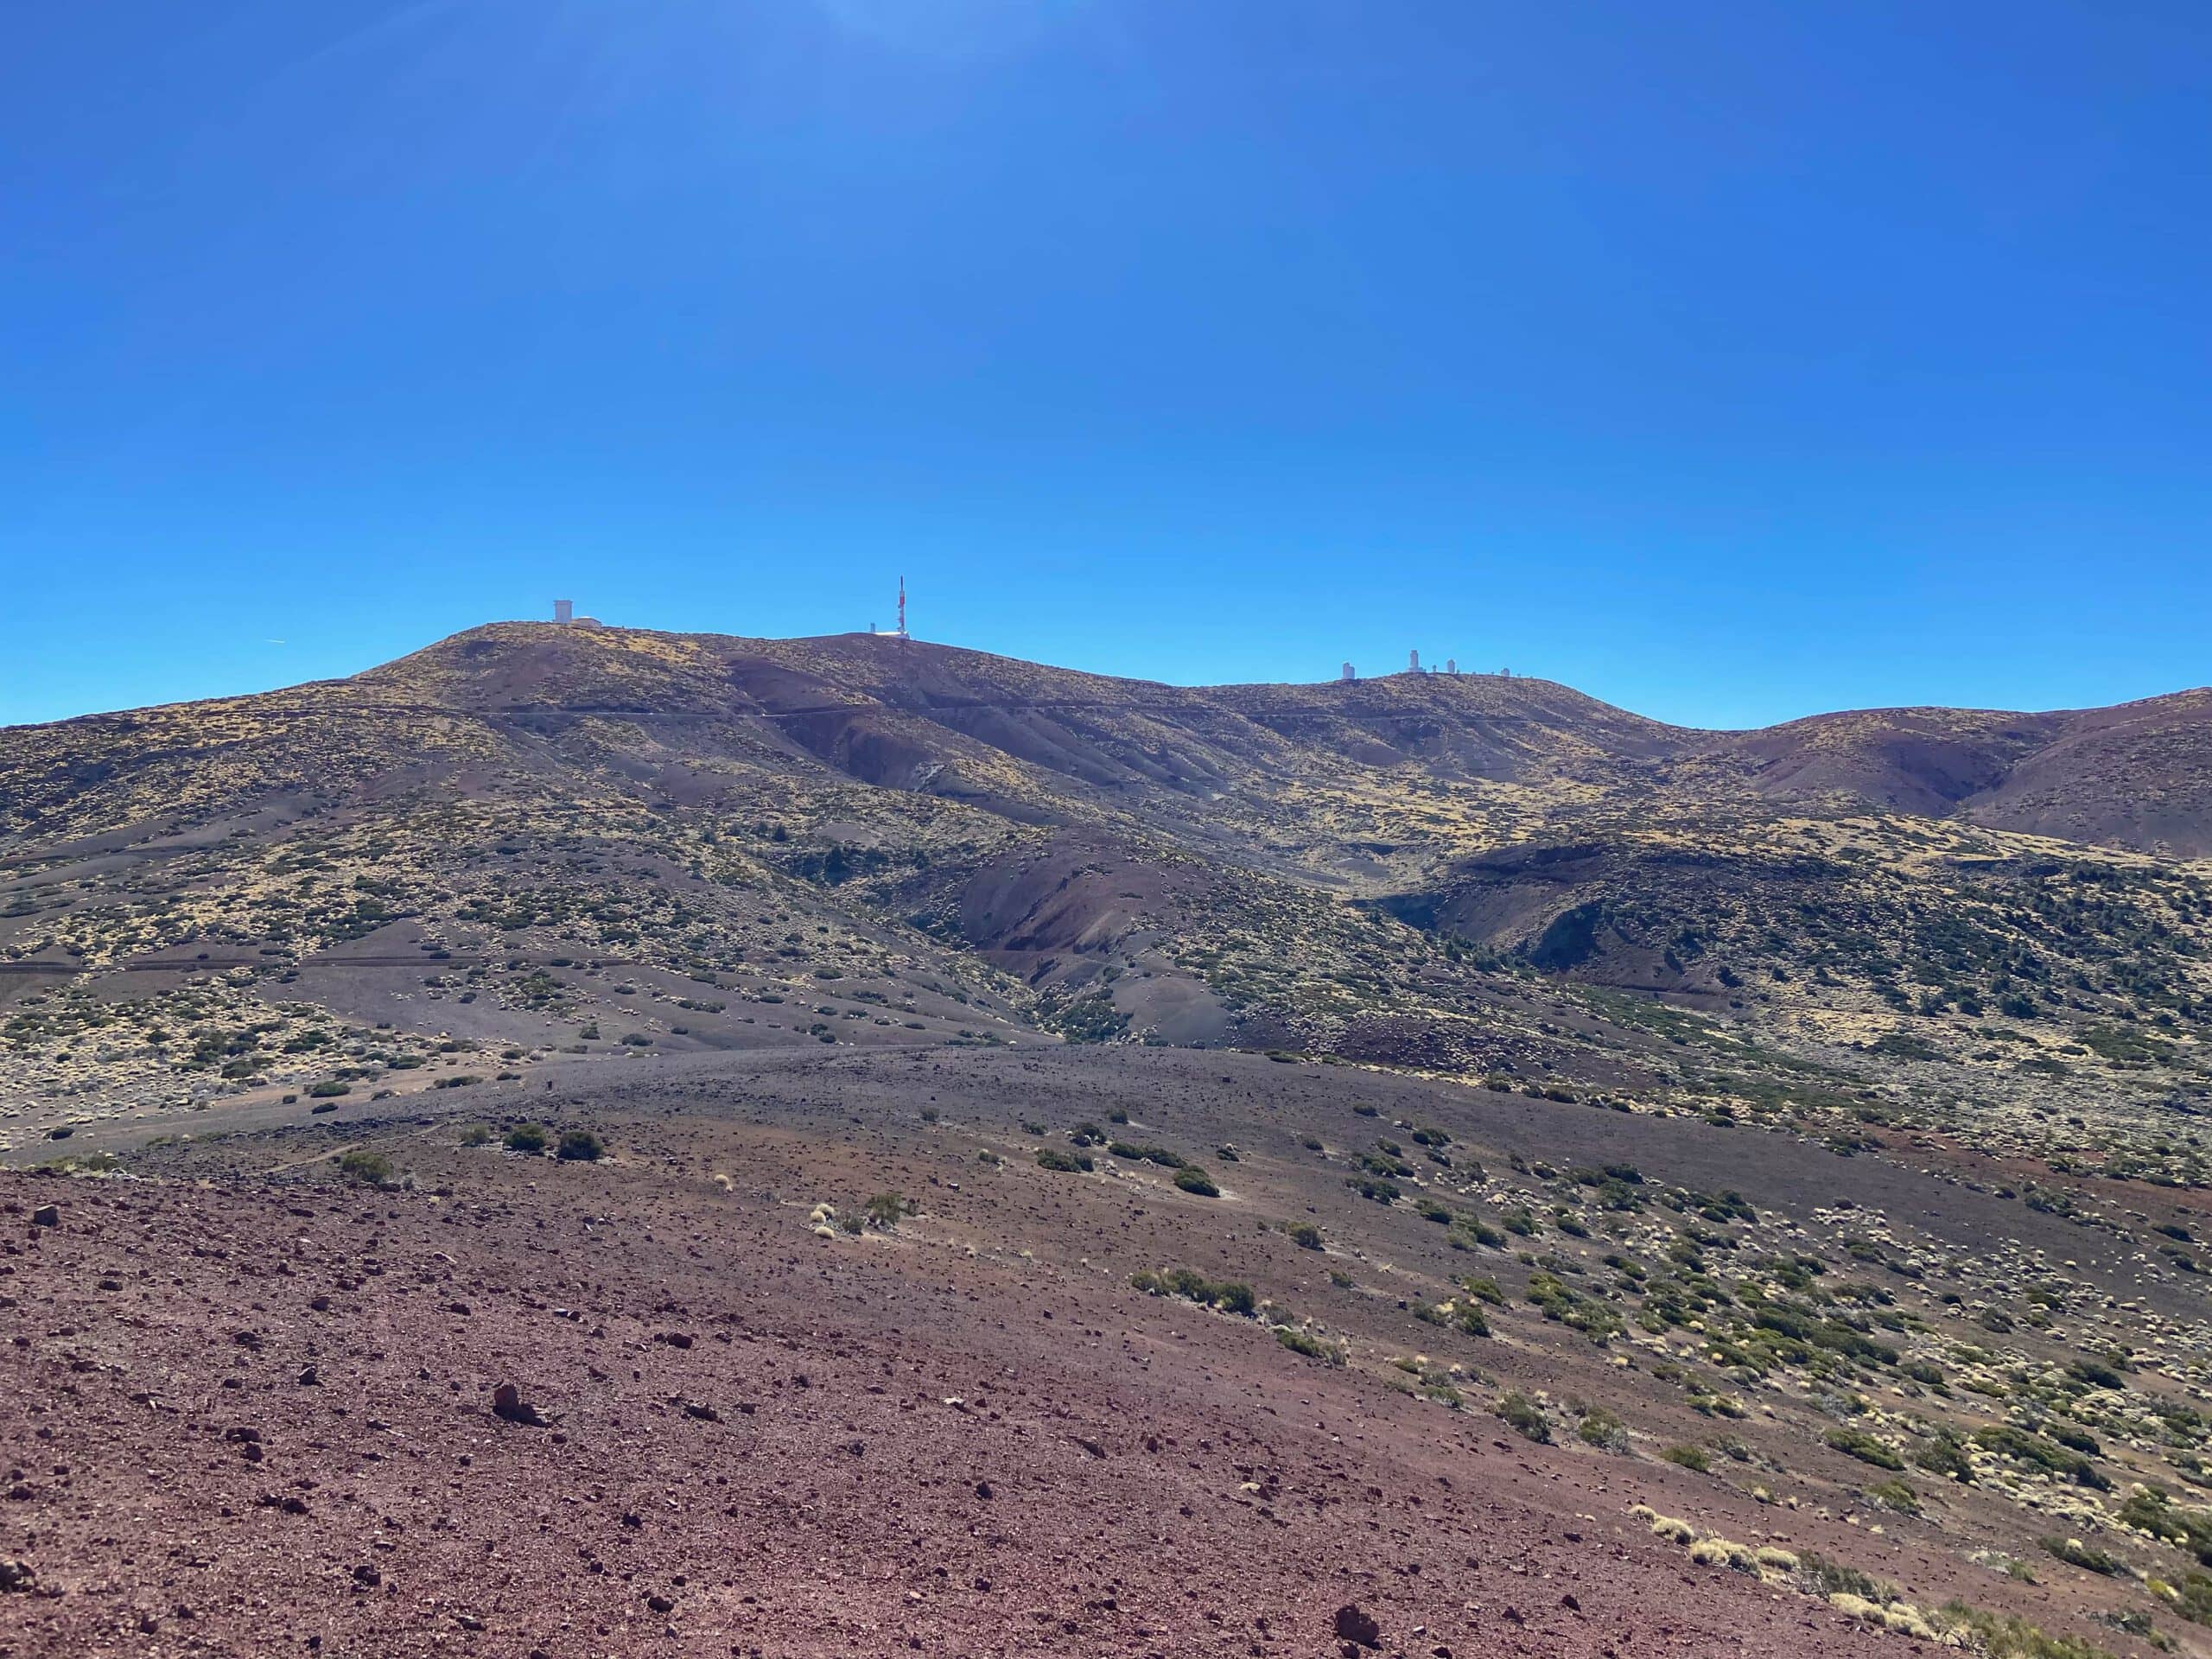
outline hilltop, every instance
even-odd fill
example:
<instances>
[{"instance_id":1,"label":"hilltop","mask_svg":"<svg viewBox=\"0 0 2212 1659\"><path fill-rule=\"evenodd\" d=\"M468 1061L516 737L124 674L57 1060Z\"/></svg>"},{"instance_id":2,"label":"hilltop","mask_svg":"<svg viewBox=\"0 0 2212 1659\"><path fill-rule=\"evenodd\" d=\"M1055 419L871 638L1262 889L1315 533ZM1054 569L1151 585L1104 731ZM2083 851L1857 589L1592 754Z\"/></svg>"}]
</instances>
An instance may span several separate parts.
<instances>
[{"instance_id":1,"label":"hilltop","mask_svg":"<svg viewBox=\"0 0 2212 1659\"><path fill-rule=\"evenodd\" d=\"M1589 986L1825 1046L1894 1037L1965 1058L1989 1040L1956 1024L1999 1015L2040 1058L2040 1033L2153 1021L2161 1044L2194 1031L2205 992L2195 966L2210 912L2194 857L2212 845L2212 695L2196 691L2113 709L2037 715L1913 709L1829 715L1748 734L1669 728L1536 678L1408 674L1350 683L1187 688L1116 679L874 634L780 640L505 623L472 630L349 680L0 732L0 867L10 871L0 933L13 983L100 998L103 975L167 992L162 976L219 960L253 996L426 1034L543 1044L588 1022L677 1048L791 1040L791 1026L647 1018L561 975L562 963L621 963L671 995L690 978L736 976L748 995L870 988L867 1024L798 1034L1052 1035L1297 1048L1476 1074L1546 1043L1497 1005ZM286 1026L218 1069L275 1082L313 1068L251 1060L304 1034ZM60 1014L25 1013L10 1028L21 1050L67 1034ZM428 959L469 965L445 970L391 1007L392 974ZM1570 1011L1618 1024L1622 1011L1581 997Z\"/></svg>"}]
</instances>

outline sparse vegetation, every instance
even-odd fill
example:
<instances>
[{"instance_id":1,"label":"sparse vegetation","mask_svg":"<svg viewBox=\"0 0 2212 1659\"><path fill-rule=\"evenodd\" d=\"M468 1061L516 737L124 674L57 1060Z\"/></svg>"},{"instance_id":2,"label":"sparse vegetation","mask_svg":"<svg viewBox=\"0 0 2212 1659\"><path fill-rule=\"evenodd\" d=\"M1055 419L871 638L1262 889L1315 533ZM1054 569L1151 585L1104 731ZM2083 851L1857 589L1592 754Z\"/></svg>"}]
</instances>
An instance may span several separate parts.
<instances>
[{"instance_id":1,"label":"sparse vegetation","mask_svg":"<svg viewBox=\"0 0 2212 1659\"><path fill-rule=\"evenodd\" d=\"M598 1135L586 1129L576 1128L565 1131L560 1135L556 1150L556 1156L562 1161L597 1161L605 1156L606 1149Z\"/></svg>"},{"instance_id":2,"label":"sparse vegetation","mask_svg":"<svg viewBox=\"0 0 2212 1659\"><path fill-rule=\"evenodd\" d=\"M1141 1271L1132 1276L1131 1284L1148 1294L1174 1296L1241 1317L1255 1317L1258 1302L1250 1286L1240 1281L1211 1281L1190 1269L1179 1268L1158 1271Z\"/></svg>"},{"instance_id":3,"label":"sparse vegetation","mask_svg":"<svg viewBox=\"0 0 2212 1659\"><path fill-rule=\"evenodd\" d=\"M354 1147L337 1155L334 1160L340 1174L350 1182L383 1189L394 1184L394 1170L390 1160L380 1154Z\"/></svg>"},{"instance_id":4,"label":"sparse vegetation","mask_svg":"<svg viewBox=\"0 0 2212 1659\"><path fill-rule=\"evenodd\" d=\"M1514 1432L1532 1441L1548 1445L1552 1440L1552 1423L1540 1403L1526 1392L1516 1390L1501 1395L1493 1403L1493 1413Z\"/></svg>"}]
</instances>

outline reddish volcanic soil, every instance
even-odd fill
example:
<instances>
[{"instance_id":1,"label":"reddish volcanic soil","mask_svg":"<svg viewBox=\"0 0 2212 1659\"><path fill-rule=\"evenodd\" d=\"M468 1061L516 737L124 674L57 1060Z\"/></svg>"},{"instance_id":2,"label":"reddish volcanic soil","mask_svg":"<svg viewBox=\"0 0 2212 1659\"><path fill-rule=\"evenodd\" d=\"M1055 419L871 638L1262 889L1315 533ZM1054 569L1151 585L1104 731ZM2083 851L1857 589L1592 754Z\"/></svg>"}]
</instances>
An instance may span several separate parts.
<instances>
[{"instance_id":1,"label":"reddish volcanic soil","mask_svg":"<svg viewBox=\"0 0 2212 1659\"><path fill-rule=\"evenodd\" d=\"M457 1126L523 1103L485 1090L442 1118L315 1122L135 1155L130 1179L0 1174L0 1555L34 1576L0 1600L3 1659L159 1654L477 1655L1337 1654L1336 1611L1354 1603L1378 1622L1380 1652L1415 1656L1902 1653L1906 1644L1744 1574L1698 1568L1625 1510L1684 1471L1520 1440L1482 1408L1449 1411L1360 1363L1338 1370L1281 1347L1261 1325L1131 1289L1128 1272L1148 1262L1236 1268L1264 1294L1321 1302L1329 1263L1257 1224L1301 1209L1288 1159L1249 1154L1215 1201L1177 1192L1160 1171L1057 1176L1033 1165L1007 1103L1027 1093L1062 1128L1072 1061L928 1055L784 1065L770 1101L760 1076L628 1084L525 1103L607 1135L610 1160L576 1165L458 1145ZM1236 1068L1239 1087L1352 1088L1244 1059L1177 1055L1127 1084L1139 1103ZM809 1212L895 1186L918 1205L893 1232L821 1238ZM416 1185L387 1192L336 1179L328 1155L345 1146L374 1147ZM1763 1512L1730 1494L1719 1519L1755 1543ZM505 1382L544 1427L493 1414ZM1421 1224L1338 1198L1382 1226Z\"/></svg>"}]
</instances>

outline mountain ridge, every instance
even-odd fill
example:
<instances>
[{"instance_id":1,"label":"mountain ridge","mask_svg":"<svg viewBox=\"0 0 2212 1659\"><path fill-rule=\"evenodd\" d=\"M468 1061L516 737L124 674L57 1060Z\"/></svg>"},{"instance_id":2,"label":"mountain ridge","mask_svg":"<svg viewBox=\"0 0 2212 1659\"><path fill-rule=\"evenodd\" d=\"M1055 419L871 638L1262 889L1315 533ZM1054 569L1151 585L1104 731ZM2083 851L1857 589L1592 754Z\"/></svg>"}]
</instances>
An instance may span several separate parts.
<instances>
[{"instance_id":1,"label":"mountain ridge","mask_svg":"<svg viewBox=\"0 0 2212 1659\"><path fill-rule=\"evenodd\" d=\"M1741 731L1685 728L1638 715L1557 683L1529 677L1402 673L1354 681L1183 686L1039 664L1001 655L863 633L762 640L737 636L505 622L467 630L359 675L257 694L99 714L5 730L18 736L253 702L265 709L321 696L455 714L741 717L783 724L815 753L844 753L870 784L893 783L900 766L928 765L911 719L1100 787L1217 787L1233 766L1282 763L1275 744L1307 747L1362 766L1421 765L1458 778L1517 780L1546 766L1596 770L1648 764L1700 767L1763 799L1856 804L2188 858L2212 853L2212 691L2200 687L2103 708L2030 711L1913 706L1834 711ZM1102 754L1081 726L1100 715L1146 722ZM901 717L896 733L874 725L871 708ZM1136 764L1132 738L1155 746L1151 765Z\"/></svg>"},{"instance_id":2,"label":"mountain ridge","mask_svg":"<svg viewBox=\"0 0 2212 1659\"><path fill-rule=\"evenodd\" d=\"M198 959L258 965L224 993L239 1021L284 984L327 982L314 1007L443 1040L452 1025L557 1049L586 1027L677 1047L791 1041L1046 1038L1278 1047L1459 1072L1563 1062L1587 1039L1635 1047L1634 1018L1613 1003L1579 1026L1590 997L1649 998L1822 1054L1891 1036L1967 1058L1986 1050L1970 1022L2006 1007L2027 1034L2156 1017L2188 1031L2212 1006L2212 906L2190 860L2212 845L2212 696L2197 691L2091 712L1858 711L1738 734L1667 727L1542 679L1414 674L1300 686L1173 687L869 634L785 640L516 623L469 629L356 677L245 696L0 729L0 967L16 976L75 975L69 1019L23 1013L15 1030L54 1067L30 1092L88 1081L63 1028L127 995L149 1032L170 1028L146 975ZM848 1017L628 1015L596 985L544 978L561 960L625 964L681 1003L685 976ZM192 1088L307 1073L260 1042L212 1068L151 1036L131 1052L148 1090L183 1067ZM479 982L396 993L382 980L416 958L468 962ZM823 995L824 974L876 1000Z\"/></svg>"}]
</instances>

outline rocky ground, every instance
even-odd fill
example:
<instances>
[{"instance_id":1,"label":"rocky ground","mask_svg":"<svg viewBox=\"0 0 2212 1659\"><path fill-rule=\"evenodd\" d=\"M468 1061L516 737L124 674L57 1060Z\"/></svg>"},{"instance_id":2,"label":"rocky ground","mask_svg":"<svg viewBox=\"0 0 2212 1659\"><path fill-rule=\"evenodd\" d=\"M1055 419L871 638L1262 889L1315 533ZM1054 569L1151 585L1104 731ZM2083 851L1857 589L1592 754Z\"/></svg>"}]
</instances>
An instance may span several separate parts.
<instances>
[{"instance_id":1,"label":"rocky ground","mask_svg":"<svg viewBox=\"0 0 2212 1659\"><path fill-rule=\"evenodd\" d=\"M2121 1507L2146 1481L2174 1495L2166 1532L2190 1537L2205 1347L2196 1277L2148 1261L2201 1194L2131 1212L2084 1185L2074 1210L2035 1206L1952 1147L1835 1153L1810 1140L1337 1067L1181 1051L884 1049L580 1062L554 1076L368 1101L211 1110L180 1141L122 1122L72 1141L73 1167L0 1175L0 1655L874 1655L894 1653L1578 1655L1897 1652L1929 1642L2056 1656L2204 1649L2184 1615L2190 1554ZM1752 1350L1736 1325L1803 1256L1882 1283L1821 1301L1887 1352ZM2037 1446L2094 1422L2098 1451L2069 1478L1974 1431L2033 1421ZM600 1160L506 1149L530 1121L600 1137ZM1668 1315L1677 1279L1732 1290L1697 1319ZM1966 1478L1929 1471L1928 1448L1957 1443ZM2050 1537L2105 1555L2110 1572L2053 1554ZM2125 1368L2061 1386L2081 1355ZM1610 1166L1618 1192L1575 1181L1571 1166Z\"/></svg>"}]
</instances>

